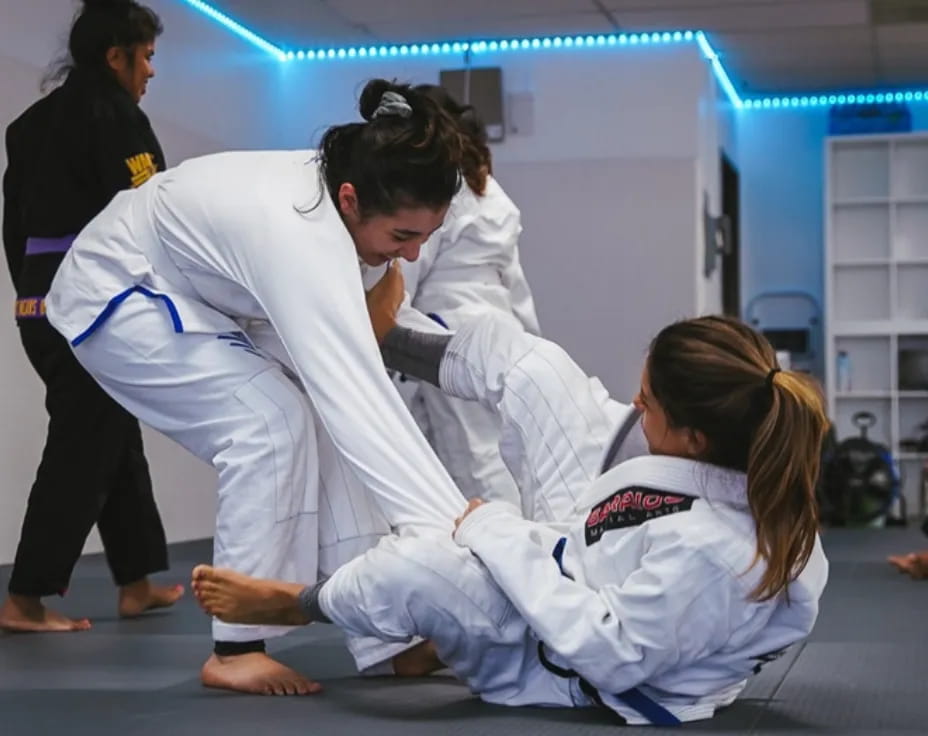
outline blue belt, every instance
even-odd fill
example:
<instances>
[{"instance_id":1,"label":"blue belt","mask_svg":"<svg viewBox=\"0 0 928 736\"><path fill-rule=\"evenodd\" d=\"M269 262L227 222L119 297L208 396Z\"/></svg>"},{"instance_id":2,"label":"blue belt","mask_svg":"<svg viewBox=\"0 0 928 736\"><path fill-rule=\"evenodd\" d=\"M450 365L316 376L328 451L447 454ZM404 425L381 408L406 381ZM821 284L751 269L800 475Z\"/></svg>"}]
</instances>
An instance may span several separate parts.
<instances>
[{"instance_id":1,"label":"blue belt","mask_svg":"<svg viewBox=\"0 0 928 736\"><path fill-rule=\"evenodd\" d=\"M652 724L660 726L679 726L681 722L675 715L637 688L632 688L614 695L627 706L637 712ZM579 682L580 689L595 702L600 706L608 707L602 700L597 689L574 670L560 667L552 663L545 654L543 641L538 643L538 654L541 664L550 672L558 676L566 678L576 677ZM567 541L567 537L561 537L555 545L552 555L557 562L564 576L563 556Z\"/></svg>"},{"instance_id":2,"label":"blue belt","mask_svg":"<svg viewBox=\"0 0 928 736\"><path fill-rule=\"evenodd\" d=\"M69 235L56 238L50 238L30 237L26 239L25 255L38 255L54 253L64 253L70 248L76 238L76 235Z\"/></svg>"},{"instance_id":3,"label":"blue belt","mask_svg":"<svg viewBox=\"0 0 928 736\"><path fill-rule=\"evenodd\" d=\"M615 697L649 721L652 725L665 726L678 726L682 723L675 715L637 688L631 688L620 693L616 693ZM540 663L551 673L563 678L577 678L581 691L589 697L599 706L608 708L596 687L587 681L574 670L560 667L551 662L544 653L544 642L538 642L538 655Z\"/></svg>"}]
</instances>

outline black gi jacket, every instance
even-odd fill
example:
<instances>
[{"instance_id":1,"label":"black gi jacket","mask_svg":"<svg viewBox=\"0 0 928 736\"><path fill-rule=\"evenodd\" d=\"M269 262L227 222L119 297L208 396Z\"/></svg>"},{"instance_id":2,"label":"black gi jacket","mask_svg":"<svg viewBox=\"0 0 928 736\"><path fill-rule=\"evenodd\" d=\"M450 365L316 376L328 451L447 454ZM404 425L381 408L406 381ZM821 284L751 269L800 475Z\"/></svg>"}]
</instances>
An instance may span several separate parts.
<instances>
[{"instance_id":1,"label":"black gi jacket","mask_svg":"<svg viewBox=\"0 0 928 736\"><path fill-rule=\"evenodd\" d=\"M47 292L64 255L63 251L26 256L27 238L57 238L76 235L121 190L140 185L165 167L163 152L147 118L128 93L110 75L74 69L63 84L29 108L7 128L6 139L8 166L4 176L3 240L7 262L18 298L17 317L38 316L36 306Z\"/></svg>"}]
</instances>

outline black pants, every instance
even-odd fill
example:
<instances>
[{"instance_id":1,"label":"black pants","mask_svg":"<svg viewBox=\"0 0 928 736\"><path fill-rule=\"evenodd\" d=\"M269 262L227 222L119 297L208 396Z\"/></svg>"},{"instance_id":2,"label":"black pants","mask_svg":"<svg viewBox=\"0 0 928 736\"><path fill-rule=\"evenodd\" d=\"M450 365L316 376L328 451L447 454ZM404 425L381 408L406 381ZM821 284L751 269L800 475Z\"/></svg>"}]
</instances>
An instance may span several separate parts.
<instances>
[{"instance_id":1,"label":"black pants","mask_svg":"<svg viewBox=\"0 0 928 736\"><path fill-rule=\"evenodd\" d=\"M96 522L115 583L123 586L168 567L166 539L153 494L138 421L108 396L76 360L66 340L44 319L27 319L19 322L21 338L30 362L46 386L46 407L49 417L46 443L29 499L9 586L10 593L32 596L63 594L90 530Z\"/></svg>"}]
</instances>

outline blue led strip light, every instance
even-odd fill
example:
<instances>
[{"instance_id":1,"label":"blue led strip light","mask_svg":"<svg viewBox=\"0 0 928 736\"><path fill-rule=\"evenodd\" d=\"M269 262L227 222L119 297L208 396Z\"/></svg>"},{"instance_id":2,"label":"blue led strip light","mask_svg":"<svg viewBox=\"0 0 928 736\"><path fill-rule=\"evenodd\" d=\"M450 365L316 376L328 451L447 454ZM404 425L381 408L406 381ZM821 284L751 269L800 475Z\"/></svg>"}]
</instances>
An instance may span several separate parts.
<instances>
[{"instance_id":1,"label":"blue led strip light","mask_svg":"<svg viewBox=\"0 0 928 736\"><path fill-rule=\"evenodd\" d=\"M890 90L799 95L772 96L744 99L743 104L746 109L778 109L824 107L839 105L877 104L895 102L899 103L912 102L928 102L928 89L912 89L908 90Z\"/></svg>"},{"instance_id":2,"label":"blue led strip light","mask_svg":"<svg viewBox=\"0 0 928 736\"><path fill-rule=\"evenodd\" d=\"M695 33L695 39L705 57L710 63L717 79L722 88L735 108L741 108L743 105L742 100L721 63L718 55L709 43L705 35L701 30Z\"/></svg>"},{"instance_id":3,"label":"blue led strip light","mask_svg":"<svg viewBox=\"0 0 928 736\"><path fill-rule=\"evenodd\" d=\"M752 110L827 107L838 105L875 104L890 102L928 102L928 89L892 90L754 97L742 99L703 31L677 31L561 36L481 41L448 41L444 42L394 45L374 45L323 49L285 50L274 45L201 0L182 0L189 5L280 61L399 57L470 53L474 54L512 51L657 45L672 43L695 42L711 66L720 85L735 108Z\"/></svg>"},{"instance_id":4,"label":"blue led strip light","mask_svg":"<svg viewBox=\"0 0 928 736\"><path fill-rule=\"evenodd\" d=\"M289 51L285 55L287 60L312 60L358 58L399 57L469 53L473 54L527 50L606 47L692 42L696 37L696 31L676 31L633 34L587 35L472 41L451 41L415 44L373 45L367 46Z\"/></svg>"},{"instance_id":5,"label":"blue led strip light","mask_svg":"<svg viewBox=\"0 0 928 736\"><path fill-rule=\"evenodd\" d=\"M214 8L210 5L200 0L182 0L192 7L257 47L275 56L278 60L285 61L288 55L281 49L267 41L247 28Z\"/></svg>"}]
</instances>

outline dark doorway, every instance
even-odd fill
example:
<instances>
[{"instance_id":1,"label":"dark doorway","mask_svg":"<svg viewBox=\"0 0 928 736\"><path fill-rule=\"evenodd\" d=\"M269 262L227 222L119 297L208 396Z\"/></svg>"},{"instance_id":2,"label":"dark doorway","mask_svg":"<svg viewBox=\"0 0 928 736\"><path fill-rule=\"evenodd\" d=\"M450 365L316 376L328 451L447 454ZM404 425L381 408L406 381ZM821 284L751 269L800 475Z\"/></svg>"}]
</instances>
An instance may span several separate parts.
<instances>
[{"instance_id":1,"label":"dark doorway","mask_svg":"<svg viewBox=\"0 0 928 736\"><path fill-rule=\"evenodd\" d=\"M731 241L728 245L728 250L722 260L722 306L724 314L740 318L741 309L740 278L740 205L739 192L740 186L739 173L729 158L723 153L720 158L721 164L721 214L729 219L730 227Z\"/></svg>"}]
</instances>

